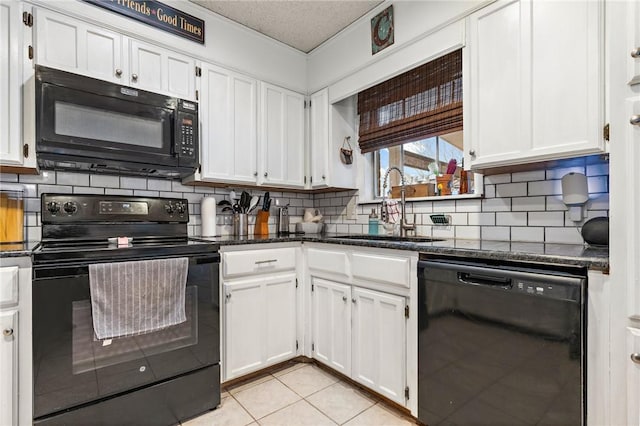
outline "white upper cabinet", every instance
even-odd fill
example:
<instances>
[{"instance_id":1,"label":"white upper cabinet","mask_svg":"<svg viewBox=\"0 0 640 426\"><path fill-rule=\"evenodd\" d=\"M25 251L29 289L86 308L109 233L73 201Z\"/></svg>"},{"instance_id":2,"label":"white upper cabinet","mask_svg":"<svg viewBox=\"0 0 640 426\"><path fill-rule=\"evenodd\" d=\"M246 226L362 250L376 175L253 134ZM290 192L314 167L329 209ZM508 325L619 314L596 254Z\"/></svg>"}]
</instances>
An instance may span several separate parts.
<instances>
[{"instance_id":1,"label":"white upper cabinet","mask_svg":"<svg viewBox=\"0 0 640 426\"><path fill-rule=\"evenodd\" d=\"M202 64L200 108L201 138L201 180L256 184L257 171L257 83L254 79L208 64Z\"/></svg>"},{"instance_id":2,"label":"white upper cabinet","mask_svg":"<svg viewBox=\"0 0 640 426\"><path fill-rule=\"evenodd\" d=\"M0 164L8 166L32 166L29 164L30 158L24 158L22 135L22 95L21 91L22 79L22 52L23 48L22 41L22 34L24 26L22 22L20 2L11 0L0 2L0 43L2 47L0 51ZM35 155L31 154L31 160L35 160Z\"/></svg>"},{"instance_id":3,"label":"white upper cabinet","mask_svg":"<svg viewBox=\"0 0 640 426\"><path fill-rule=\"evenodd\" d=\"M125 38L120 34L88 24L84 22L42 9L36 9L35 14L35 59L38 64L117 83L129 84L128 77L125 73L126 69L126 57Z\"/></svg>"},{"instance_id":4,"label":"white upper cabinet","mask_svg":"<svg viewBox=\"0 0 640 426\"><path fill-rule=\"evenodd\" d=\"M132 39L130 43L130 54L131 59L129 80L131 86L150 91L165 93L179 98L195 100L195 60L190 57L162 48Z\"/></svg>"},{"instance_id":5,"label":"white upper cabinet","mask_svg":"<svg viewBox=\"0 0 640 426\"><path fill-rule=\"evenodd\" d=\"M195 100L195 59L170 50L125 37L120 34L59 14L39 8L35 13L35 59L38 64L92 77L184 99Z\"/></svg>"},{"instance_id":6,"label":"white upper cabinet","mask_svg":"<svg viewBox=\"0 0 640 426\"><path fill-rule=\"evenodd\" d=\"M464 75L465 85L465 136L466 154L472 168L478 168L527 163L604 151L602 131L604 125L603 112L603 3L594 1L554 2L514 0L497 1L468 17Z\"/></svg>"},{"instance_id":7,"label":"white upper cabinet","mask_svg":"<svg viewBox=\"0 0 640 426\"><path fill-rule=\"evenodd\" d=\"M329 133L329 112L328 89L325 89L313 94L310 99L311 104L310 107L310 163L309 179L311 188L317 188L329 186L329 146L330 142Z\"/></svg>"},{"instance_id":8,"label":"white upper cabinet","mask_svg":"<svg viewBox=\"0 0 640 426\"><path fill-rule=\"evenodd\" d=\"M261 166L259 172L259 183L266 185L303 188L304 184L305 154L305 138L304 95L265 83L260 83L259 144L261 155Z\"/></svg>"}]
</instances>

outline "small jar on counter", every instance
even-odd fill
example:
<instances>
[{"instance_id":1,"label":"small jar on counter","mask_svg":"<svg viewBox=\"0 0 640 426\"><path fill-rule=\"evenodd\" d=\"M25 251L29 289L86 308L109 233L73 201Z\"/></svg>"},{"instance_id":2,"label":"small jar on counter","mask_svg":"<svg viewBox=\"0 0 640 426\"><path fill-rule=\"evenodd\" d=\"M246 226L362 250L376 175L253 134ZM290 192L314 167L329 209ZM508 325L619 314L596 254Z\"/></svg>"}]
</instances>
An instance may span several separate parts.
<instances>
[{"instance_id":1,"label":"small jar on counter","mask_svg":"<svg viewBox=\"0 0 640 426\"><path fill-rule=\"evenodd\" d=\"M379 223L378 217L376 213L376 209L374 208L373 207L369 216L369 222L368 233L371 235L378 235Z\"/></svg>"}]
</instances>

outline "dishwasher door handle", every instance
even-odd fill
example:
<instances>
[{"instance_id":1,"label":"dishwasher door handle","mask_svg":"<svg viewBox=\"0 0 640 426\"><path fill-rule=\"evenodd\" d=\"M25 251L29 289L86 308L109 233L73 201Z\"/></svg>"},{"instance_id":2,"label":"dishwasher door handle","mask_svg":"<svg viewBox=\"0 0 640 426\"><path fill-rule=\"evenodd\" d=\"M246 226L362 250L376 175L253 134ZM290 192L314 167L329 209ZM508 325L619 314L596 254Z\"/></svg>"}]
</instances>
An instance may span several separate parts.
<instances>
[{"instance_id":1,"label":"dishwasher door handle","mask_svg":"<svg viewBox=\"0 0 640 426\"><path fill-rule=\"evenodd\" d=\"M464 284L477 285L496 287L500 287L506 289L512 288L512 279L507 277L500 277L461 272L458 272L457 275L458 281Z\"/></svg>"}]
</instances>

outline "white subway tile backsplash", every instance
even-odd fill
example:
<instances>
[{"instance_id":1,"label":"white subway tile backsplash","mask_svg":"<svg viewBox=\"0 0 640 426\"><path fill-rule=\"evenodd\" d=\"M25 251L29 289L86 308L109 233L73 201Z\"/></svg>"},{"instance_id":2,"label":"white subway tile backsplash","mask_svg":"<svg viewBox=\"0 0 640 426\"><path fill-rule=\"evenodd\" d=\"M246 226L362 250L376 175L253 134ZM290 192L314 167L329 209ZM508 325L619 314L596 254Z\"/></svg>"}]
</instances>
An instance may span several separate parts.
<instances>
[{"instance_id":1,"label":"white subway tile backsplash","mask_svg":"<svg viewBox=\"0 0 640 426\"><path fill-rule=\"evenodd\" d=\"M25 212L40 212L41 210L41 202L40 198L27 198L26 200L25 198L23 203Z\"/></svg>"},{"instance_id":2,"label":"white subway tile backsplash","mask_svg":"<svg viewBox=\"0 0 640 426\"><path fill-rule=\"evenodd\" d=\"M138 189L147 190L147 179L143 178L135 177L121 177L120 182L121 188L134 189Z\"/></svg>"},{"instance_id":3,"label":"white subway tile backsplash","mask_svg":"<svg viewBox=\"0 0 640 426\"><path fill-rule=\"evenodd\" d=\"M437 226L433 225L435 226L431 226L431 236L434 238L454 238L456 237L455 232L455 226Z\"/></svg>"},{"instance_id":4,"label":"white subway tile backsplash","mask_svg":"<svg viewBox=\"0 0 640 426\"><path fill-rule=\"evenodd\" d=\"M507 183L511 182L511 174L506 173L508 174L502 174L487 176L484 177L484 184L496 184Z\"/></svg>"},{"instance_id":5,"label":"white subway tile backsplash","mask_svg":"<svg viewBox=\"0 0 640 426\"><path fill-rule=\"evenodd\" d=\"M466 214L468 215L468 225L492 226L496 226L496 213L491 212L481 213L472 213L474 212Z\"/></svg>"},{"instance_id":6,"label":"white subway tile backsplash","mask_svg":"<svg viewBox=\"0 0 640 426\"><path fill-rule=\"evenodd\" d=\"M544 242L544 227L536 227L529 226L525 227L511 227L511 241L532 242Z\"/></svg>"},{"instance_id":7,"label":"white subway tile backsplash","mask_svg":"<svg viewBox=\"0 0 640 426\"><path fill-rule=\"evenodd\" d=\"M545 243L580 244L584 243L584 242L578 228L574 227L559 228L557 227L551 227L549 228L545 228Z\"/></svg>"},{"instance_id":8,"label":"white subway tile backsplash","mask_svg":"<svg viewBox=\"0 0 640 426\"><path fill-rule=\"evenodd\" d=\"M26 227L27 231L26 235L27 241L40 241L41 239L41 227L39 226L28 226L30 227Z\"/></svg>"},{"instance_id":9,"label":"white subway tile backsplash","mask_svg":"<svg viewBox=\"0 0 640 426\"><path fill-rule=\"evenodd\" d=\"M587 208L590 210L609 210L609 193L599 194L595 196L590 196L590 200L587 203Z\"/></svg>"},{"instance_id":10,"label":"white subway tile backsplash","mask_svg":"<svg viewBox=\"0 0 640 426\"><path fill-rule=\"evenodd\" d=\"M143 190L135 189L133 190L133 194L134 196L153 197L158 197L159 195L159 191L155 191ZM177 197L180 198L182 197Z\"/></svg>"},{"instance_id":11,"label":"white subway tile backsplash","mask_svg":"<svg viewBox=\"0 0 640 426\"><path fill-rule=\"evenodd\" d=\"M481 212L481 199L463 199L456 201L456 212Z\"/></svg>"},{"instance_id":12,"label":"white subway tile backsplash","mask_svg":"<svg viewBox=\"0 0 640 426\"><path fill-rule=\"evenodd\" d=\"M483 227L481 231L481 238L485 240L510 241L510 227L501 227L495 226L493 227Z\"/></svg>"},{"instance_id":13,"label":"white subway tile backsplash","mask_svg":"<svg viewBox=\"0 0 640 426\"><path fill-rule=\"evenodd\" d=\"M433 202L418 202L414 203L411 204L413 204L413 208L412 213L432 213L433 211Z\"/></svg>"},{"instance_id":14,"label":"white subway tile backsplash","mask_svg":"<svg viewBox=\"0 0 640 426\"><path fill-rule=\"evenodd\" d=\"M46 184L56 184L56 173L53 171L43 171L38 175L19 175L19 182L23 183Z\"/></svg>"},{"instance_id":15,"label":"white subway tile backsplash","mask_svg":"<svg viewBox=\"0 0 640 426\"><path fill-rule=\"evenodd\" d=\"M608 192L608 176L596 176L587 178L588 182L588 190L590 194L597 193L603 193Z\"/></svg>"},{"instance_id":16,"label":"white subway tile backsplash","mask_svg":"<svg viewBox=\"0 0 640 426\"><path fill-rule=\"evenodd\" d=\"M496 196L496 185L485 185L484 188L484 198L495 198Z\"/></svg>"},{"instance_id":17,"label":"white subway tile backsplash","mask_svg":"<svg viewBox=\"0 0 640 426\"><path fill-rule=\"evenodd\" d=\"M36 184L22 184L23 190L23 197L38 197L37 186Z\"/></svg>"},{"instance_id":18,"label":"white subway tile backsplash","mask_svg":"<svg viewBox=\"0 0 640 426\"><path fill-rule=\"evenodd\" d=\"M586 174L588 176L608 176L609 174L609 164L610 163L607 162L603 163L593 164L587 165Z\"/></svg>"},{"instance_id":19,"label":"white subway tile backsplash","mask_svg":"<svg viewBox=\"0 0 640 426\"><path fill-rule=\"evenodd\" d=\"M171 181L171 191L176 192L195 192L194 190L194 186L182 185L181 182L177 181ZM240 191L235 191L238 192L238 198L240 193ZM126 187L123 183L122 187Z\"/></svg>"},{"instance_id":20,"label":"white subway tile backsplash","mask_svg":"<svg viewBox=\"0 0 640 426\"><path fill-rule=\"evenodd\" d=\"M450 213L451 220L450 224L455 226L462 225L467 225L468 223L468 214L466 213Z\"/></svg>"},{"instance_id":21,"label":"white subway tile backsplash","mask_svg":"<svg viewBox=\"0 0 640 426\"><path fill-rule=\"evenodd\" d=\"M18 176L17 174L5 173L0 173L0 182L18 182Z\"/></svg>"},{"instance_id":22,"label":"white subway tile backsplash","mask_svg":"<svg viewBox=\"0 0 640 426\"><path fill-rule=\"evenodd\" d=\"M127 189L126 189L105 188L105 194L108 195L119 195L128 196L133 195L133 190Z\"/></svg>"},{"instance_id":23,"label":"white subway tile backsplash","mask_svg":"<svg viewBox=\"0 0 640 426\"><path fill-rule=\"evenodd\" d=\"M433 212L440 213L446 213L455 212L456 210L456 205L455 200L445 200L441 201L438 201L433 203Z\"/></svg>"},{"instance_id":24,"label":"white subway tile backsplash","mask_svg":"<svg viewBox=\"0 0 640 426\"><path fill-rule=\"evenodd\" d=\"M528 212L528 226L541 226L545 227L554 226L564 226L564 212L559 211L555 212Z\"/></svg>"},{"instance_id":25,"label":"white subway tile backsplash","mask_svg":"<svg viewBox=\"0 0 640 426\"><path fill-rule=\"evenodd\" d=\"M72 186L54 185L38 185L38 196L40 196L44 193L72 193L73 189Z\"/></svg>"},{"instance_id":26,"label":"white subway tile backsplash","mask_svg":"<svg viewBox=\"0 0 640 426\"><path fill-rule=\"evenodd\" d=\"M57 172L56 183L59 185L84 186L89 186L89 175L84 173L80 173L62 172Z\"/></svg>"},{"instance_id":27,"label":"white subway tile backsplash","mask_svg":"<svg viewBox=\"0 0 640 426\"><path fill-rule=\"evenodd\" d=\"M511 182L521 182L536 181L545 180L545 170L535 170L537 171L518 172L512 173Z\"/></svg>"},{"instance_id":28,"label":"white subway tile backsplash","mask_svg":"<svg viewBox=\"0 0 640 426\"><path fill-rule=\"evenodd\" d=\"M495 211L511 211L511 198L494 198L492 199L486 199L482 200L482 209L484 212Z\"/></svg>"},{"instance_id":29,"label":"white subway tile backsplash","mask_svg":"<svg viewBox=\"0 0 640 426\"><path fill-rule=\"evenodd\" d=\"M147 182L147 189L157 191L171 191L172 189L171 181L158 179L148 179Z\"/></svg>"},{"instance_id":30,"label":"white subway tile backsplash","mask_svg":"<svg viewBox=\"0 0 640 426\"><path fill-rule=\"evenodd\" d=\"M120 187L120 176L102 175L90 175L90 185L95 187L116 188Z\"/></svg>"},{"instance_id":31,"label":"white subway tile backsplash","mask_svg":"<svg viewBox=\"0 0 640 426\"><path fill-rule=\"evenodd\" d=\"M104 188L94 187L73 187L73 193L76 194L102 194L106 193Z\"/></svg>"},{"instance_id":32,"label":"white subway tile backsplash","mask_svg":"<svg viewBox=\"0 0 640 426\"><path fill-rule=\"evenodd\" d=\"M522 182L520 183L500 184L496 185L496 197L504 198L507 197L519 197L527 195L527 183Z\"/></svg>"},{"instance_id":33,"label":"white subway tile backsplash","mask_svg":"<svg viewBox=\"0 0 640 426\"><path fill-rule=\"evenodd\" d=\"M527 226L527 212L497 212L496 215L496 226Z\"/></svg>"},{"instance_id":34,"label":"white subway tile backsplash","mask_svg":"<svg viewBox=\"0 0 640 426\"><path fill-rule=\"evenodd\" d=\"M481 226L455 226L455 237L465 239L481 239Z\"/></svg>"},{"instance_id":35,"label":"white subway tile backsplash","mask_svg":"<svg viewBox=\"0 0 640 426\"><path fill-rule=\"evenodd\" d=\"M560 180L549 180L545 181L529 182L528 185L528 196L547 195L554 195L562 193Z\"/></svg>"},{"instance_id":36,"label":"white subway tile backsplash","mask_svg":"<svg viewBox=\"0 0 640 426\"><path fill-rule=\"evenodd\" d=\"M522 197L512 198L512 211L545 211L545 196L540 196L538 197Z\"/></svg>"}]
</instances>

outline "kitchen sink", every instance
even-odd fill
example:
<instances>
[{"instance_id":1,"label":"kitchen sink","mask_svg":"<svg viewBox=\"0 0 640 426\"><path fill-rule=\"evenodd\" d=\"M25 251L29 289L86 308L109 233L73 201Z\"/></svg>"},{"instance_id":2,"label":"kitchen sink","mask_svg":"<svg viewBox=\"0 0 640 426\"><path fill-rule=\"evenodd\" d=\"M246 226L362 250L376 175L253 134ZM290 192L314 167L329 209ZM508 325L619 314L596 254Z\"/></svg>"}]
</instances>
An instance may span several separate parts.
<instances>
[{"instance_id":1,"label":"kitchen sink","mask_svg":"<svg viewBox=\"0 0 640 426\"><path fill-rule=\"evenodd\" d=\"M417 237L406 237L383 235L368 235L365 234L361 235L341 235L329 237L327 238L332 239L342 239L355 240L378 241L399 242L403 242L422 243L444 241L443 239L415 236Z\"/></svg>"}]
</instances>

